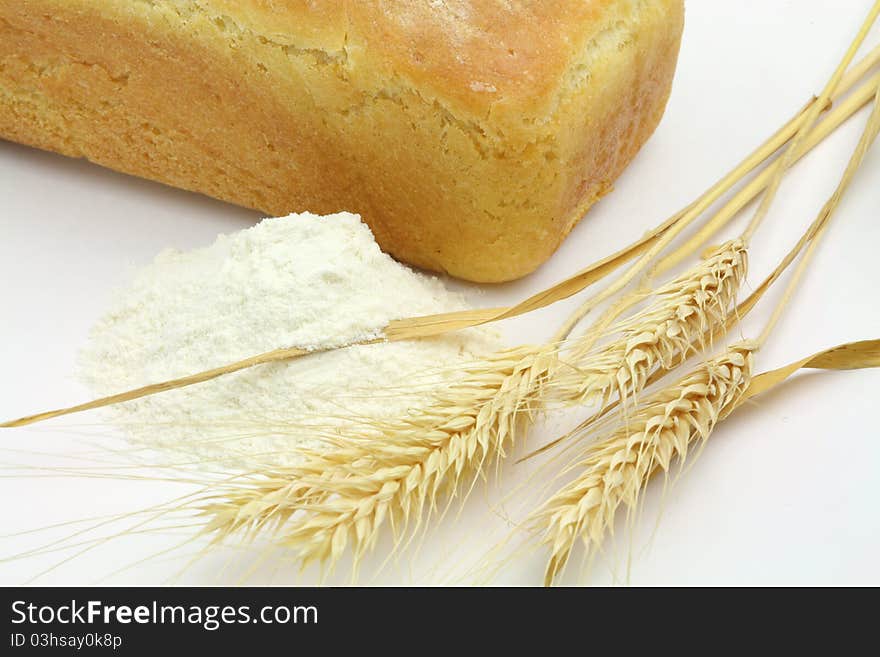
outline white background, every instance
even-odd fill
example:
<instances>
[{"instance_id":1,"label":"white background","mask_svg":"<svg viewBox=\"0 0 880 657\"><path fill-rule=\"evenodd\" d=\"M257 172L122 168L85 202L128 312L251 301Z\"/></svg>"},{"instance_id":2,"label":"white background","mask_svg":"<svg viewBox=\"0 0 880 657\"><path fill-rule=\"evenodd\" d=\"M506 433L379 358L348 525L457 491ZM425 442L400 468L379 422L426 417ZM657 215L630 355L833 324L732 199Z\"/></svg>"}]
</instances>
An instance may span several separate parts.
<instances>
[{"instance_id":1,"label":"white background","mask_svg":"<svg viewBox=\"0 0 880 657\"><path fill-rule=\"evenodd\" d=\"M880 584L880 494L879 371L806 373L735 415L717 430L693 467L671 487L652 486L632 533L621 524L605 555L586 575L575 568L565 581L598 584ZM258 217L252 212L54 155L0 141L0 417L7 418L85 400L89 395L72 377L77 349L132 265L145 264L164 247L190 248L210 243L218 233L243 228ZM596 206L546 267L524 281L486 290L475 302L488 305L512 303L629 242L691 200L791 116L828 78L869 8L869 0L753 0L737 2L694 0L688 3L685 36L672 97L663 123L610 195ZM89 414L20 430L2 430L0 583L24 583L52 566L36 583L150 583L315 582L317 574L276 558L255 564L264 553L257 547L235 554L214 552L191 564L192 547L173 558L159 553L190 535L190 530L134 533L102 543L66 562L78 549L25 558L15 555L63 537L74 543L101 535L101 531L76 538L77 524L20 536L18 532L79 519L139 511L187 490L172 482L58 475L59 471L26 468L88 467L71 456L90 450L93 438L123 452L126 444ZM773 368L824 347L851 340L879 337L880 148L875 149L861 170L784 321L758 359L758 370ZM474 570L461 577L462 564L494 562L487 551L508 534L500 508L487 511L486 497L478 491L457 520L430 532L419 553L410 552L380 572L374 559L362 565L361 583L446 583L474 581ZM867 115L863 112L794 169L752 248L750 283L758 282L813 217L834 186ZM543 552L523 549L495 568L480 568L478 581L540 584ZM565 304L503 326L510 341L541 340L572 305ZM516 467L506 469L503 491L523 478ZM744 331L753 334L768 309L762 306ZM554 435L552 426L535 432L532 445ZM867 46L880 43L880 31L874 29Z\"/></svg>"}]
</instances>

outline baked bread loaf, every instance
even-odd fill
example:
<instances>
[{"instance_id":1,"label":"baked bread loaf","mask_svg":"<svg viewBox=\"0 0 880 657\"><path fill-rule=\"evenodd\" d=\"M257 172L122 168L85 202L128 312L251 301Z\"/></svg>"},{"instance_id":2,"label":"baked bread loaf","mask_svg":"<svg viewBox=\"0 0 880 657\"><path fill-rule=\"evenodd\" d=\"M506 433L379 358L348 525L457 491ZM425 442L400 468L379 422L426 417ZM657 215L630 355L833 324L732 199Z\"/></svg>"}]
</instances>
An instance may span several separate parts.
<instances>
[{"instance_id":1,"label":"baked bread loaf","mask_svg":"<svg viewBox=\"0 0 880 657\"><path fill-rule=\"evenodd\" d=\"M604 194L655 128L663 112L675 67L684 16L680 0L0 0L0 136L278 215L307 210L323 214L344 210L361 213L386 251L411 264L481 282L512 280L544 263L591 204Z\"/></svg>"}]
</instances>

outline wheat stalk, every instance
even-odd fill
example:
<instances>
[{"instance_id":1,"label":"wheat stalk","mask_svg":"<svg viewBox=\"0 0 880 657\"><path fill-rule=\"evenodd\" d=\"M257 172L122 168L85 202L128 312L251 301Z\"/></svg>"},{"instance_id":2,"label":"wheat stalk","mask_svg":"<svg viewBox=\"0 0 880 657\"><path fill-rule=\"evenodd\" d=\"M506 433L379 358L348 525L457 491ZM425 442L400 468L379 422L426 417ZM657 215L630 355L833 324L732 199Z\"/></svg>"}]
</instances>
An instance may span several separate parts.
<instances>
[{"instance_id":1,"label":"wheat stalk","mask_svg":"<svg viewBox=\"0 0 880 657\"><path fill-rule=\"evenodd\" d=\"M732 412L750 392L753 355L767 339L787 306L829 225L834 212L880 130L880 83L875 90L873 108L860 139L835 190L823 206L808 232L811 237L792 279L758 339L732 346L722 355L699 367L680 381L652 395L638 411L628 419L624 427L590 448L586 456L572 467L583 471L577 478L549 499L534 517L546 527L543 542L550 546L551 553L545 572L544 585L550 585L567 563L577 537L581 535L588 553L599 546L607 530L612 527L617 509L622 505L632 510L637 504L639 493L656 470L668 471L672 458L684 461L691 443L708 438L717 423ZM805 245L801 239L798 249Z\"/></svg>"},{"instance_id":2,"label":"wheat stalk","mask_svg":"<svg viewBox=\"0 0 880 657\"><path fill-rule=\"evenodd\" d=\"M673 385L652 395L637 412L628 419L627 425L590 449L585 457L573 467L584 472L548 500L534 518L546 526L543 542L551 547L551 555L545 572L544 585L550 585L567 562L577 538L581 535L587 551L599 546L606 532L613 524L616 512L621 505L633 510L645 481L657 468L667 472L674 456L684 459L692 442L707 439L715 425L735 403L748 387L752 373L754 343L745 342L730 347L726 353L709 361Z\"/></svg>"}]
</instances>

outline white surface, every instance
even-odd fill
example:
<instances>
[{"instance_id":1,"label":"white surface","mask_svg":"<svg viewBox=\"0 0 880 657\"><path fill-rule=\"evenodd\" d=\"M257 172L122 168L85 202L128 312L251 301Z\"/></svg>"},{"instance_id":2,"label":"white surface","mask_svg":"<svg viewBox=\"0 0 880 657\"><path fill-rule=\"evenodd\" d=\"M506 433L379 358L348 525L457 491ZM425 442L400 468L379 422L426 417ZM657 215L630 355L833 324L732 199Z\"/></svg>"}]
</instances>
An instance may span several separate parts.
<instances>
[{"instance_id":1,"label":"white surface","mask_svg":"<svg viewBox=\"0 0 880 657\"><path fill-rule=\"evenodd\" d=\"M595 585L628 579L623 567L632 556L628 581L637 584L880 584L880 553L878 391L880 371L805 374L723 423L688 473L664 493L653 485L632 538L624 531L585 580ZM210 243L217 233L247 226L257 215L208 199L106 171L89 164L0 142L0 417L6 418L83 400L87 394L72 377L75 355L128 266L145 263L166 246L187 248ZM627 243L696 196L774 130L824 84L869 8L869 0L725 2L690 0L677 80L667 114L656 134L617 184L616 191L596 206L549 264L525 281L490 289L478 298L480 304L510 303ZM87 450L95 437L121 451L126 445L86 415L2 434L6 468L0 489L5 504L0 559L0 583L22 583L54 565L37 583L219 583L242 581L307 583L316 579L313 571L300 576L291 564L268 562L248 571L259 550L242 555L212 554L191 566L160 553L188 536L188 531L137 533L105 543L63 564L71 552L53 552L32 558L6 558L58 538L71 538L79 526L67 526L38 535L8 535L81 518L140 510L184 492L177 483L92 477L41 477L18 466L85 467L70 456ZM877 250L880 239L880 147L870 154L782 325L757 361L763 371L824 347L851 340L880 337ZM794 169L752 248L750 282L758 281L813 217L836 182L867 114L862 113ZM363 583L450 582L448 571L488 550L506 532L500 514L488 512L483 496L475 492L460 519L431 532L418 556L407 555L376 575L381 558L363 564ZM540 340L572 305L568 304L505 325L510 340ZM491 582L539 584L543 552L534 552L509 560ZM502 491L513 488L520 470L510 467ZM551 426L533 434L533 444L554 435ZM763 307L748 325L755 328L767 312ZM116 571L151 554L156 558ZM868 44L880 41L876 28Z\"/></svg>"}]
</instances>

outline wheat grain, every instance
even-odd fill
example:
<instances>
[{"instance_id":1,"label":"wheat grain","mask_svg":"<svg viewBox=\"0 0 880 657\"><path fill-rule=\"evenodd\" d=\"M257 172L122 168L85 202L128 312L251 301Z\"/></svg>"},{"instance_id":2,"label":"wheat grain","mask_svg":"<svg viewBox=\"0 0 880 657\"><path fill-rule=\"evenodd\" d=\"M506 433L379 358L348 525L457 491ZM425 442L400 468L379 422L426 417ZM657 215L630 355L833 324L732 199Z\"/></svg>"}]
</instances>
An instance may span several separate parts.
<instances>
[{"instance_id":1,"label":"wheat grain","mask_svg":"<svg viewBox=\"0 0 880 657\"><path fill-rule=\"evenodd\" d=\"M673 385L652 395L621 429L594 445L574 467L583 472L546 502L534 518L545 527L544 542L550 546L552 553L545 572L545 585L551 584L567 562L577 538L581 536L588 551L599 546L606 532L612 525L617 510L621 505L633 509L637 504L639 493L654 469L668 470L674 456L684 460L692 442L707 439L715 425L745 392L751 380L753 343L744 342L731 347L722 355L707 362Z\"/></svg>"},{"instance_id":2,"label":"wheat grain","mask_svg":"<svg viewBox=\"0 0 880 657\"><path fill-rule=\"evenodd\" d=\"M531 421L541 404L544 388L559 364L554 347L523 347L503 352L471 367L460 381L438 395L437 402L410 417L370 427L368 433L343 442L335 450L307 453L301 465L274 470L272 475L251 475L228 484L200 502L199 511L210 518L206 529L219 541L236 532L248 533L265 529L280 530L279 541L295 549L305 564L311 561L335 563L350 542L357 561L374 544L381 526L391 518L399 541L413 518L417 529L423 519L423 510L436 511L438 497L457 488L464 479L475 480L489 460L502 456L524 424Z\"/></svg>"},{"instance_id":3,"label":"wheat grain","mask_svg":"<svg viewBox=\"0 0 880 657\"><path fill-rule=\"evenodd\" d=\"M551 388L550 394L558 393L569 403L584 403L599 397L604 405L615 391L622 403L635 396L643 389L650 375L660 369L670 369L690 353L705 346L701 342L711 329L725 321L747 273L748 258L745 244L737 239L716 248L694 267L657 289L653 294L653 301L649 307L608 330L607 334L620 336L611 342L567 360L572 369L562 372ZM638 292L630 302L637 301Z\"/></svg>"}]
</instances>

